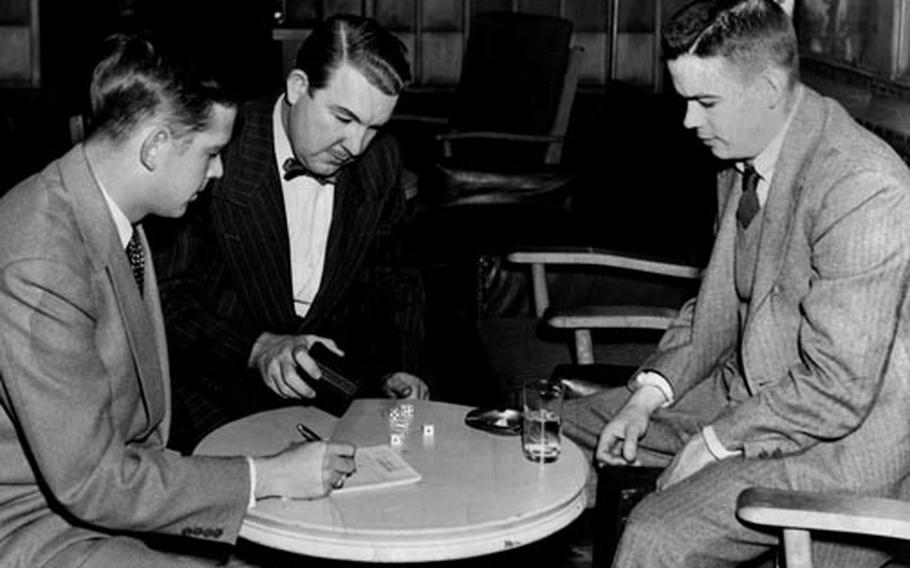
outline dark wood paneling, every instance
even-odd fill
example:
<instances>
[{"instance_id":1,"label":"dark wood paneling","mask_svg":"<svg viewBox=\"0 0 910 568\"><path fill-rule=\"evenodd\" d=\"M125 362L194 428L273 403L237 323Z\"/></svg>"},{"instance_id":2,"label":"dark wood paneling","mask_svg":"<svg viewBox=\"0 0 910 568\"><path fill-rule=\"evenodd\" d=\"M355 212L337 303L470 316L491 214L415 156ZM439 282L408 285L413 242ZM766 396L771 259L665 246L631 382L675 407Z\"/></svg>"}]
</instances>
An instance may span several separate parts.
<instances>
[{"instance_id":1,"label":"dark wood paneling","mask_svg":"<svg viewBox=\"0 0 910 568\"><path fill-rule=\"evenodd\" d=\"M518 11L522 12L553 16L560 16L560 0L519 0L518 5Z\"/></svg>"},{"instance_id":2,"label":"dark wood paneling","mask_svg":"<svg viewBox=\"0 0 910 568\"><path fill-rule=\"evenodd\" d=\"M384 26L392 30L409 30L413 31L415 24L415 0L375 0L373 4L373 17Z\"/></svg>"},{"instance_id":3,"label":"dark wood paneling","mask_svg":"<svg viewBox=\"0 0 910 568\"><path fill-rule=\"evenodd\" d=\"M3 0L0 4L0 24L5 25L26 25L30 23L31 19L31 13L30 0Z\"/></svg>"},{"instance_id":4,"label":"dark wood paneling","mask_svg":"<svg viewBox=\"0 0 910 568\"><path fill-rule=\"evenodd\" d=\"M423 13L423 26L425 30L454 31L463 29L463 15L464 11L462 1L458 0L424 0Z\"/></svg>"},{"instance_id":5,"label":"dark wood paneling","mask_svg":"<svg viewBox=\"0 0 910 568\"><path fill-rule=\"evenodd\" d=\"M566 12L565 17L573 22L575 27L575 32L604 32L607 28L607 0L575 0L566 3Z\"/></svg>"}]
</instances>

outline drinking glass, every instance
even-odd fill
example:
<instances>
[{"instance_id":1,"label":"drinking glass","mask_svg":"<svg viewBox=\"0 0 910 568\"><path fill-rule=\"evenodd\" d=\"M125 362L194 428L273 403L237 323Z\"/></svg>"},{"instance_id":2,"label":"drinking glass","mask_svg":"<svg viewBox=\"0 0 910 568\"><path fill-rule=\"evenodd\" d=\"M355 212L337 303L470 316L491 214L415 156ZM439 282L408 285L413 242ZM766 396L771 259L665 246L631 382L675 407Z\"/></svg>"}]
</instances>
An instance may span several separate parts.
<instances>
[{"instance_id":1,"label":"drinking glass","mask_svg":"<svg viewBox=\"0 0 910 568\"><path fill-rule=\"evenodd\" d=\"M551 380L537 380L524 385L522 393L523 404L522 423L522 446L525 456L531 461L545 463L553 462L559 457L561 450L561 433L562 407L564 396L564 387L560 382Z\"/></svg>"}]
</instances>

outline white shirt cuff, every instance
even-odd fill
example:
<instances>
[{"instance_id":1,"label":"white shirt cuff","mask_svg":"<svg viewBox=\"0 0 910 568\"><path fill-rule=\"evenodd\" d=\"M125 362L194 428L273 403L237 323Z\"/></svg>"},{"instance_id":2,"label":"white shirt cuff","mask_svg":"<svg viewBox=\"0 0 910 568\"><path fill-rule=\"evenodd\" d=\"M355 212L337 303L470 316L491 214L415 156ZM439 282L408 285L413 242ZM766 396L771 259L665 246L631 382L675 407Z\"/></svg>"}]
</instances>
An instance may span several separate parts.
<instances>
[{"instance_id":1,"label":"white shirt cuff","mask_svg":"<svg viewBox=\"0 0 910 568\"><path fill-rule=\"evenodd\" d=\"M667 380L660 374L654 371L642 371L635 377L636 389L645 386L652 386L657 388L666 397L666 402L661 405L661 409L668 406L674 401L674 396L672 388Z\"/></svg>"},{"instance_id":2,"label":"white shirt cuff","mask_svg":"<svg viewBox=\"0 0 910 568\"><path fill-rule=\"evenodd\" d=\"M248 510L255 506L256 503L255 490L257 482L257 472L253 458L249 456L245 456L248 464L250 483L250 489L248 503Z\"/></svg>"},{"instance_id":3,"label":"white shirt cuff","mask_svg":"<svg viewBox=\"0 0 910 568\"><path fill-rule=\"evenodd\" d=\"M725 446L719 440L714 430L713 426L709 425L702 428L702 433L709 451L718 460L722 460L731 457L740 455L740 452L727 450Z\"/></svg>"}]
</instances>

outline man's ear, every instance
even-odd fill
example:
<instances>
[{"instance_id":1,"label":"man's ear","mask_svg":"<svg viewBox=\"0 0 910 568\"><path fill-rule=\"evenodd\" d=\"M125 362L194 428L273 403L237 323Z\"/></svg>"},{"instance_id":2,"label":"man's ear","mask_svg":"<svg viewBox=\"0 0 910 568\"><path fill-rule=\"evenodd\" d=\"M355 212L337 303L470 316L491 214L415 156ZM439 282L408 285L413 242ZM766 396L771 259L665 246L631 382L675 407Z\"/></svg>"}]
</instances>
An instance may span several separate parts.
<instances>
[{"instance_id":1,"label":"man's ear","mask_svg":"<svg viewBox=\"0 0 910 568\"><path fill-rule=\"evenodd\" d=\"M290 105L296 104L300 97L305 94L309 85L308 78L305 72L299 69L292 69L288 75L286 81L286 89L285 98Z\"/></svg>"},{"instance_id":2,"label":"man's ear","mask_svg":"<svg viewBox=\"0 0 910 568\"><path fill-rule=\"evenodd\" d=\"M140 152L140 160L144 167L149 171L154 171L158 166L161 161L164 150L166 146L171 140L170 132L165 128L161 127L156 127L148 132L141 145Z\"/></svg>"},{"instance_id":3,"label":"man's ear","mask_svg":"<svg viewBox=\"0 0 910 568\"><path fill-rule=\"evenodd\" d=\"M770 66L762 72L759 86L762 90L762 95L766 103L767 108L772 109L779 108L786 103L787 98L790 88L788 75L784 70L774 66Z\"/></svg>"}]
</instances>

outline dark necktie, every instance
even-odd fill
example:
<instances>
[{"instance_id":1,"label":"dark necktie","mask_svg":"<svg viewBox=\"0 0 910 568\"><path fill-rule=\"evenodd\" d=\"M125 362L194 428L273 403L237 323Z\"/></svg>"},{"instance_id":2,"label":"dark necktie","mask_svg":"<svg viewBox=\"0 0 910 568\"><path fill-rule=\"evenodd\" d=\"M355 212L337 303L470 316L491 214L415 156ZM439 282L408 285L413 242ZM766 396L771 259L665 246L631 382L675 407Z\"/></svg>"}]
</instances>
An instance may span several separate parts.
<instances>
[{"instance_id":1,"label":"dark necktie","mask_svg":"<svg viewBox=\"0 0 910 568\"><path fill-rule=\"evenodd\" d=\"M134 230L132 237L126 248L126 253L135 279L141 295L144 287L144 261L145 263L144 253L140 239L138 230Z\"/></svg>"},{"instance_id":2,"label":"dark necktie","mask_svg":"<svg viewBox=\"0 0 910 568\"><path fill-rule=\"evenodd\" d=\"M292 157L285 160L282 166L285 174L283 176L285 180L291 180L299 176L303 176L310 177L322 185L335 182L333 178L323 177L317 176L304 167L302 163L297 159Z\"/></svg>"},{"instance_id":3,"label":"dark necktie","mask_svg":"<svg viewBox=\"0 0 910 568\"><path fill-rule=\"evenodd\" d=\"M742 175L742 192L737 211L737 220L742 228L746 229L759 211L760 205L757 193L757 186L761 176L759 175L751 164L746 163Z\"/></svg>"}]
</instances>

